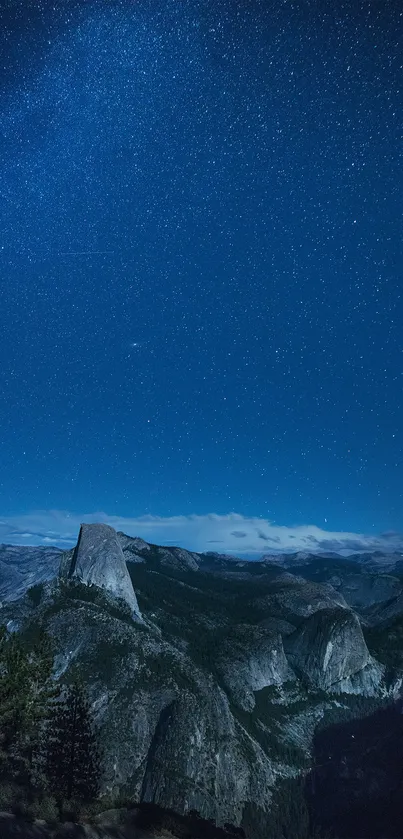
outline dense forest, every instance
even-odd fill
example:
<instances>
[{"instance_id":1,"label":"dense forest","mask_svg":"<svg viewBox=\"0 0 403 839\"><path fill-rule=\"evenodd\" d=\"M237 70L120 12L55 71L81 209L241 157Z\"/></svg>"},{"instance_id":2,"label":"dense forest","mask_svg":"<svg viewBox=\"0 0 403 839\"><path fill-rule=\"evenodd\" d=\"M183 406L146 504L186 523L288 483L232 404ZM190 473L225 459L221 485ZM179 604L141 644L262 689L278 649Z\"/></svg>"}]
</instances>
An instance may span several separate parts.
<instances>
[{"instance_id":1,"label":"dense forest","mask_svg":"<svg viewBox=\"0 0 403 839\"><path fill-rule=\"evenodd\" d=\"M6 627L0 627L0 809L53 819L73 810L80 804L88 804L98 796L101 773L101 758L97 743L97 737L84 687L78 681L71 684L56 684L52 678L53 654L51 639L40 630L31 641L19 633L8 633Z\"/></svg>"}]
</instances>

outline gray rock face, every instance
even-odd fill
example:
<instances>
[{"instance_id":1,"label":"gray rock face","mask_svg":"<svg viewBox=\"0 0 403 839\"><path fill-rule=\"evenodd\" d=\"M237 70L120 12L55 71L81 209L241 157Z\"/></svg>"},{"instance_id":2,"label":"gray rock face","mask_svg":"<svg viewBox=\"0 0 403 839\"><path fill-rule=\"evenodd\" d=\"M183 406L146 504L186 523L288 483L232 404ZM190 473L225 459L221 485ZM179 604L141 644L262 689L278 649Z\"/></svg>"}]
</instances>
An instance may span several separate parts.
<instances>
[{"instance_id":1,"label":"gray rock face","mask_svg":"<svg viewBox=\"0 0 403 839\"><path fill-rule=\"evenodd\" d=\"M371 692L374 681L379 684L383 669L375 665L366 645L358 617L352 611L345 609L327 609L316 613L306 620L295 632L288 636L285 643L288 658L292 666L296 668L310 684L321 689L351 692L361 692L360 686L362 681ZM368 673L363 674L364 668L369 668Z\"/></svg>"},{"instance_id":2,"label":"gray rock face","mask_svg":"<svg viewBox=\"0 0 403 839\"><path fill-rule=\"evenodd\" d=\"M372 608L367 610L365 614L365 623L371 626L382 625L386 624L394 619L403 615L403 592L383 603L374 605Z\"/></svg>"},{"instance_id":3,"label":"gray rock face","mask_svg":"<svg viewBox=\"0 0 403 839\"><path fill-rule=\"evenodd\" d=\"M133 800L151 801L184 813L193 808L222 824L226 821L241 823L244 809L249 801L268 812L276 776L275 764L253 738L232 715L228 699L211 674L201 671L188 656L156 634L152 628L135 624L128 625L102 612L94 613L90 604L81 602L79 610L69 603L63 603L59 613L52 616L49 627L65 672L73 665L87 682L95 720L101 728L104 759L103 790L113 795L124 789Z\"/></svg>"},{"instance_id":4,"label":"gray rock face","mask_svg":"<svg viewBox=\"0 0 403 839\"><path fill-rule=\"evenodd\" d=\"M51 580L56 575L62 554L62 550L54 547L32 547L5 545L0 545L0 602L10 602L22 597L31 586Z\"/></svg>"},{"instance_id":5,"label":"gray rock face","mask_svg":"<svg viewBox=\"0 0 403 839\"><path fill-rule=\"evenodd\" d=\"M120 532L117 535L123 550L124 556L127 562L147 562L156 566L160 565L177 570L189 570L198 571L200 560L200 555L186 550L179 547L168 547L152 545L137 537L129 537Z\"/></svg>"},{"instance_id":6,"label":"gray rock face","mask_svg":"<svg viewBox=\"0 0 403 839\"><path fill-rule=\"evenodd\" d=\"M278 579L273 581L273 590L270 594L256 600L256 605L267 608L268 614L279 614L289 616L291 621L293 616L298 618L306 617L322 610L336 607L347 608L347 604L342 594L336 591L330 584L319 584L290 573L284 573Z\"/></svg>"},{"instance_id":7,"label":"gray rock face","mask_svg":"<svg viewBox=\"0 0 403 839\"><path fill-rule=\"evenodd\" d=\"M79 580L86 585L95 585L109 592L115 597L126 602L137 619L142 620L136 597L126 565L122 549L115 530L110 526L103 524L82 524L80 530L79 539L72 558L68 576Z\"/></svg>"},{"instance_id":8,"label":"gray rock face","mask_svg":"<svg viewBox=\"0 0 403 839\"><path fill-rule=\"evenodd\" d=\"M149 544L139 537L132 537L128 536L122 532L118 530L117 535L123 551L127 550L132 551L136 553L140 551L150 552L151 548Z\"/></svg>"},{"instance_id":9,"label":"gray rock face","mask_svg":"<svg viewBox=\"0 0 403 839\"><path fill-rule=\"evenodd\" d=\"M364 573L345 573L341 572L329 575L327 582L331 584L344 598L347 604L351 607L358 610L367 608L385 602L402 593L402 583L398 578L388 574Z\"/></svg>"},{"instance_id":10,"label":"gray rock face","mask_svg":"<svg viewBox=\"0 0 403 839\"><path fill-rule=\"evenodd\" d=\"M165 548L158 548L158 556L161 564L179 570L189 570L198 571L198 555L177 547L167 549Z\"/></svg>"},{"instance_id":11,"label":"gray rock face","mask_svg":"<svg viewBox=\"0 0 403 839\"><path fill-rule=\"evenodd\" d=\"M280 685L286 681L294 680L295 676L290 667L285 656L281 634L262 626L241 625L233 628L218 646L217 661L217 668L228 690L233 698L244 710L251 711L255 705L255 699L254 692L272 685Z\"/></svg>"},{"instance_id":12,"label":"gray rock face","mask_svg":"<svg viewBox=\"0 0 403 839\"><path fill-rule=\"evenodd\" d=\"M230 711L228 701L223 691L207 682L198 697L190 693L184 694L165 709L156 728L142 787L142 800L157 802L164 806L171 806L183 813L195 808L203 815L222 823L229 820L240 825L246 801L260 802L263 810L267 810L271 799L271 789L275 781L275 773L263 750L249 737L249 758L246 757L244 739L249 736L240 730ZM167 771L167 767L172 767L172 771Z\"/></svg>"},{"instance_id":13,"label":"gray rock face","mask_svg":"<svg viewBox=\"0 0 403 839\"><path fill-rule=\"evenodd\" d=\"M318 560L321 562L341 563L345 560L368 571L372 571L376 573L389 573L395 570L397 571L402 560L403 555L400 550L384 552L380 551L375 551L368 553L354 553L342 557L339 553L331 551L327 552L325 551L310 553L312 552L302 551L294 553L276 554L266 554L261 558L261 562L278 566L289 569L291 571L298 567L310 565Z\"/></svg>"}]
</instances>

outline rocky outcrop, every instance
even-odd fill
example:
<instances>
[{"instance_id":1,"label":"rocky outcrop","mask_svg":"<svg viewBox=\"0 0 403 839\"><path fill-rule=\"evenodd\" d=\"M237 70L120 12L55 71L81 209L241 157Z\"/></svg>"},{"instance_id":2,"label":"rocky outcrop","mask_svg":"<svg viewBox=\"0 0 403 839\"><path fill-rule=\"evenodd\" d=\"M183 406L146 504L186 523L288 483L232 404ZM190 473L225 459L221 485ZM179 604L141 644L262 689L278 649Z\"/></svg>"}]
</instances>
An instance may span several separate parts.
<instances>
[{"instance_id":1,"label":"rocky outcrop","mask_svg":"<svg viewBox=\"0 0 403 839\"><path fill-rule=\"evenodd\" d=\"M388 601L402 593L402 584L400 579L388 574L364 573L350 573L341 571L328 575L327 582L343 596L347 604L354 609L362 610Z\"/></svg>"},{"instance_id":2,"label":"rocky outcrop","mask_svg":"<svg viewBox=\"0 0 403 839\"><path fill-rule=\"evenodd\" d=\"M254 692L272 685L280 685L286 681L294 680L295 676L289 665L285 656L281 634L263 626L240 625L233 628L217 645L217 669L225 685L231 696L244 710L251 711L255 705L255 699Z\"/></svg>"},{"instance_id":3,"label":"rocky outcrop","mask_svg":"<svg viewBox=\"0 0 403 839\"><path fill-rule=\"evenodd\" d=\"M117 535L121 545L127 562L145 562L150 565L159 566L159 565L179 571L184 570L190 570L197 571L199 567L200 555L186 550L179 547L168 547L149 544L139 537L130 537L119 531Z\"/></svg>"},{"instance_id":4,"label":"rocky outcrop","mask_svg":"<svg viewBox=\"0 0 403 839\"><path fill-rule=\"evenodd\" d=\"M382 667L373 660L366 645L358 617L349 609L327 609L318 612L310 617L293 633L286 638L285 645L288 659L297 672L311 685L321 689L339 692L362 693L370 695L377 691L382 674Z\"/></svg>"},{"instance_id":5,"label":"rocky outcrop","mask_svg":"<svg viewBox=\"0 0 403 839\"><path fill-rule=\"evenodd\" d=\"M231 714L226 694L209 680L199 690L198 696L187 692L165 709L159 720L150 750L142 790L142 801L151 801L186 812L196 808L204 818L213 818L219 825L228 822L241 825L245 804L251 801L268 811L276 776L271 763L261 748L239 725Z\"/></svg>"},{"instance_id":6,"label":"rocky outcrop","mask_svg":"<svg viewBox=\"0 0 403 839\"><path fill-rule=\"evenodd\" d=\"M106 524L82 524L77 545L74 551L68 573L69 578L78 580L86 585L94 585L105 590L128 605L135 618L142 620L137 600L123 554L122 548L115 530Z\"/></svg>"},{"instance_id":7,"label":"rocky outcrop","mask_svg":"<svg viewBox=\"0 0 403 839\"><path fill-rule=\"evenodd\" d=\"M50 580L56 576L63 550L57 548L40 546L36 547L5 545L0 545L0 602L10 602L22 597L30 587Z\"/></svg>"},{"instance_id":8,"label":"rocky outcrop","mask_svg":"<svg viewBox=\"0 0 403 839\"><path fill-rule=\"evenodd\" d=\"M94 613L90 604L81 603L78 610L73 604L60 602L60 613L53 614L48 628L55 642L62 670L74 669L87 683L94 716L101 733L104 760L103 791L114 796L124 789L132 800L150 801L183 813L196 808L204 818L211 818L222 824L228 821L241 824L245 806L251 801L265 812L269 809L276 773L275 764L231 712L228 698L213 676L198 669L190 658L150 629L135 624L129 625L104 613Z\"/></svg>"},{"instance_id":9,"label":"rocky outcrop","mask_svg":"<svg viewBox=\"0 0 403 839\"><path fill-rule=\"evenodd\" d=\"M131 537L118 530L117 535L123 551L127 550L127 551L136 553L141 552L151 552L151 545L139 537Z\"/></svg>"},{"instance_id":10,"label":"rocky outcrop","mask_svg":"<svg viewBox=\"0 0 403 839\"><path fill-rule=\"evenodd\" d=\"M363 614L365 624L369 626L385 626L389 623L397 618L400 618L403 614L403 592L383 603L377 604L371 608L367 608Z\"/></svg>"},{"instance_id":11,"label":"rocky outcrop","mask_svg":"<svg viewBox=\"0 0 403 839\"><path fill-rule=\"evenodd\" d=\"M189 570L198 571L198 555L177 547L171 548L158 548L158 557L161 564L176 570Z\"/></svg>"},{"instance_id":12,"label":"rocky outcrop","mask_svg":"<svg viewBox=\"0 0 403 839\"><path fill-rule=\"evenodd\" d=\"M287 572L282 574L278 578L273 580L270 593L263 597L257 598L254 602L260 609L264 609L270 615L276 615L288 618L292 621L293 617L297 619L307 617L321 610L337 607L347 608L347 604L342 594L336 591L330 584L319 584Z\"/></svg>"}]
</instances>

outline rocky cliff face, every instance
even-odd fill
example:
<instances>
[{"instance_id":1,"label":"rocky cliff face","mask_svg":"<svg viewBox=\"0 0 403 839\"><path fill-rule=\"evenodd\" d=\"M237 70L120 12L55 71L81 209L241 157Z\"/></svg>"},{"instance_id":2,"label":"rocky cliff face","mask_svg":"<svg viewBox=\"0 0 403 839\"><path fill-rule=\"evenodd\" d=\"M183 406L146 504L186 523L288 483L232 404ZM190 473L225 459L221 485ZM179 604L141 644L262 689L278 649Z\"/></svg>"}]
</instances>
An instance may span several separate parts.
<instances>
[{"instance_id":1,"label":"rocky cliff face","mask_svg":"<svg viewBox=\"0 0 403 839\"><path fill-rule=\"evenodd\" d=\"M320 584L307 580L300 576L296 576L290 573L284 573L279 577L273 579L270 592L263 597L256 600L256 605L264 606L268 613L286 616L291 620L308 617L316 612L325 610L336 605L342 608L347 608L347 604L343 596L328 584Z\"/></svg>"},{"instance_id":2,"label":"rocky cliff face","mask_svg":"<svg viewBox=\"0 0 403 839\"><path fill-rule=\"evenodd\" d=\"M181 812L197 809L204 817L213 819L222 824L228 821L241 823L245 805L250 802L268 812L278 764L232 713L229 698L211 673L196 664L189 653L179 649L177 641L162 638L156 627L122 621L91 603L82 601L75 590L76 601L59 601L59 611L52 603L50 620L46 616L46 604L42 614L59 650L56 662L58 678L62 680L68 673L78 675L88 684L95 718L101 729L104 754L104 791L113 794L122 793L138 801L151 801ZM293 770L283 767L285 774Z\"/></svg>"},{"instance_id":3,"label":"rocky cliff face","mask_svg":"<svg viewBox=\"0 0 403 839\"><path fill-rule=\"evenodd\" d=\"M343 596L350 607L360 610L383 603L395 597L402 593L402 584L400 579L391 575L378 575L374 573L360 573L362 574L336 575L332 576L329 581Z\"/></svg>"},{"instance_id":4,"label":"rocky cliff face","mask_svg":"<svg viewBox=\"0 0 403 839\"><path fill-rule=\"evenodd\" d=\"M295 676L285 656L281 633L268 627L262 626L239 625L232 628L217 644L217 668L230 695L239 706L247 711L252 711L255 706L255 693L267 687L274 685L281 685L285 682L295 680Z\"/></svg>"},{"instance_id":5,"label":"rocky cliff face","mask_svg":"<svg viewBox=\"0 0 403 839\"><path fill-rule=\"evenodd\" d=\"M324 690L342 692L363 693L370 696L378 689L382 676L382 668L373 661L366 645L358 617L352 611L345 609L325 609L317 612L305 621L303 625L287 638L286 647L289 658L299 672L313 685Z\"/></svg>"},{"instance_id":6,"label":"rocky cliff face","mask_svg":"<svg viewBox=\"0 0 403 839\"><path fill-rule=\"evenodd\" d=\"M52 547L31 547L8 545L0 545L0 602L7 602L16 600L24 595L27 590L34 585L40 584L54 578L57 574L63 550Z\"/></svg>"},{"instance_id":7,"label":"rocky cliff face","mask_svg":"<svg viewBox=\"0 0 403 839\"><path fill-rule=\"evenodd\" d=\"M369 653L358 617L332 585L289 573L267 563L254 563L225 558L201 557L178 548L160 547L117 533L107 525L83 525L76 549L63 555L61 576L45 588L38 606L27 597L2 609L2 623L12 620L26 629L40 625L52 635L56 648L55 677L61 681L79 675L87 684L93 711L100 728L104 758L104 791L154 803L184 812L197 808L203 817L244 826L250 839L266 839L265 819L271 810L274 790L280 782L308 769L316 725L329 714L353 713L357 695L361 703L379 701L388 689L383 679L383 668Z\"/></svg>"},{"instance_id":8,"label":"rocky cliff face","mask_svg":"<svg viewBox=\"0 0 403 839\"><path fill-rule=\"evenodd\" d=\"M103 524L82 524L80 530L79 539L73 554L68 574L69 578L74 578L87 585L94 585L107 591L115 597L124 601L138 619L142 619L133 587L116 531L110 526Z\"/></svg>"},{"instance_id":9,"label":"rocky cliff face","mask_svg":"<svg viewBox=\"0 0 403 839\"><path fill-rule=\"evenodd\" d=\"M230 710L228 699L224 692L215 685L211 678L200 685L198 693L182 692L181 696L165 708L159 719L151 745L142 787L142 799L146 801L157 801L164 806L170 806L174 802L179 811L184 812L195 809L201 812L208 811L211 817L220 822L231 821L239 824L242 820L245 801L261 802L266 810L270 802L270 792L275 780L274 768L259 745L252 740L248 743L249 757L245 748L245 735Z\"/></svg>"},{"instance_id":10,"label":"rocky cliff face","mask_svg":"<svg viewBox=\"0 0 403 839\"><path fill-rule=\"evenodd\" d=\"M198 571L200 560L200 555L186 550L179 547L167 547L155 545L150 545L143 540L138 538L129 537L121 533L117 533L118 537L124 553L125 561L130 562L146 561L151 565L156 566L161 566L175 570L189 570Z\"/></svg>"}]
</instances>

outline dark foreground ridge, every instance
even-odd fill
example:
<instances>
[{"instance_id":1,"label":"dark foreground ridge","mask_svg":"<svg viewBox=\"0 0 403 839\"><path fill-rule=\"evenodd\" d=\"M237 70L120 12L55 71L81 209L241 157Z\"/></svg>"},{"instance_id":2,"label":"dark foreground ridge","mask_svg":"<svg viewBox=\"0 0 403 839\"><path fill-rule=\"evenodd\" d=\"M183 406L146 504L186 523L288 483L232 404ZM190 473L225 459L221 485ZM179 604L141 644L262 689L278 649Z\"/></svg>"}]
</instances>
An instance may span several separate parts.
<instances>
[{"instance_id":1,"label":"dark foreground ridge","mask_svg":"<svg viewBox=\"0 0 403 839\"><path fill-rule=\"evenodd\" d=\"M81 823L67 819L63 822L46 823L42 820L27 821L23 816L9 813L0 813L0 839L74 839L160 839L216 839L243 839L244 835L242 830L231 825L219 829L211 821L203 820L197 812L182 816L153 804L140 804L140 805L112 810L100 814L92 820Z\"/></svg>"}]
</instances>

